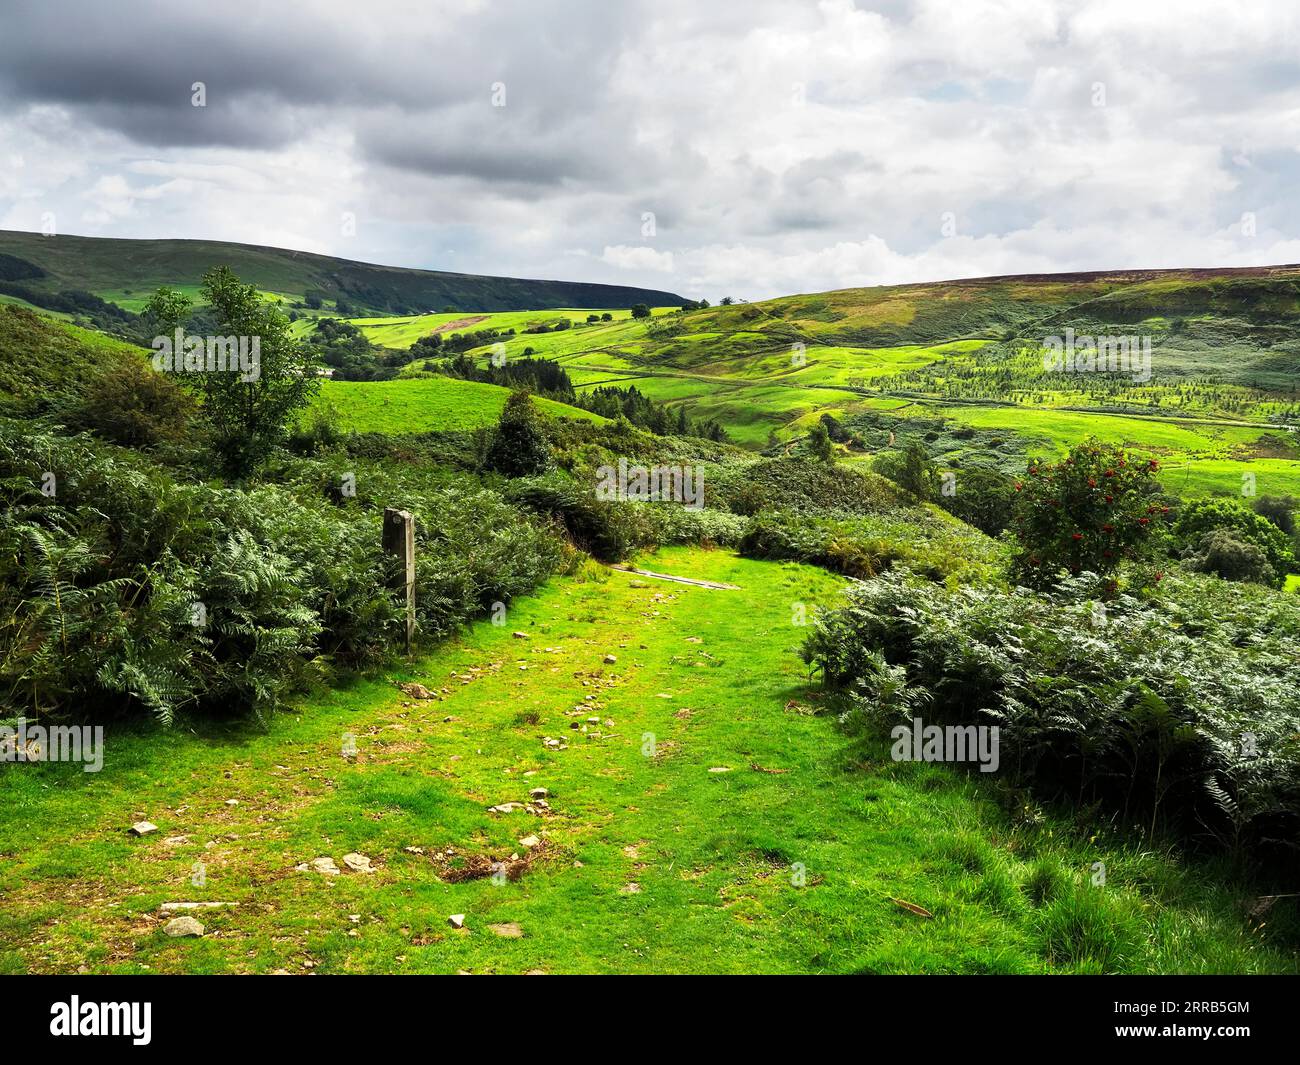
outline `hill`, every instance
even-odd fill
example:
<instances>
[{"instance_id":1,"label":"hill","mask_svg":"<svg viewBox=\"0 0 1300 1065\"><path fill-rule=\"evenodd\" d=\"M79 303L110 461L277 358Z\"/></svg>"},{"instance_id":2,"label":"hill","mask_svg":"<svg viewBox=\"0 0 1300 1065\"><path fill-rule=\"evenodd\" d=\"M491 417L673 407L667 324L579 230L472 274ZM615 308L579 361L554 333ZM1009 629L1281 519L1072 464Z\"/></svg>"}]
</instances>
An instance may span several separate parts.
<instances>
[{"instance_id":1,"label":"hill","mask_svg":"<svg viewBox=\"0 0 1300 1065\"><path fill-rule=\"evenodd\" d=\"M562 363L579 389L631 384L657 401L685 406L692 417L718 419L736 441L760 450L786 447L826 413L846 423L865 441L856 458L864 462L909 436L925 440L940 463L992 463L1009 472L1022 468L1027 454L1054 454L1094 433L1160 459L1175 487L1193 493L1239 494L1245 473L1255 476L1259 493L1300 493L1300 451L1294 429L1300 421L1300 266L1255 269L1140 271L985 278L807 294L508 339L508 358L528 348ZM1133 337L1150 351L1148 372L1053 372L1043 362L1052 340L1075 337Z\"/></svg>"},{"instance_id":2,"label":"hill","mask_svg":"<svg viewBox=\"0 0 1300 1065\"><path fill-rule=\"evenodd\" d=\"M189 291L195 290L204 271L215 265L227 265L244 280L289 301L301 302L310 294L332 302L341 297L357 311L400 314L453 310L465 312L566 308L625 309L635 304L682 305L682 298L670 292L612 285L484 276L376 265L299 251L215 241L191 240L139 240L61 235L49 239L33 233L0 230L0 291L15 285L44 295L73 289L89 292L128 310L136 310L153 290L163 284ZM24 297L19 290L7 294Z\"/></svg>"}]
</instances>

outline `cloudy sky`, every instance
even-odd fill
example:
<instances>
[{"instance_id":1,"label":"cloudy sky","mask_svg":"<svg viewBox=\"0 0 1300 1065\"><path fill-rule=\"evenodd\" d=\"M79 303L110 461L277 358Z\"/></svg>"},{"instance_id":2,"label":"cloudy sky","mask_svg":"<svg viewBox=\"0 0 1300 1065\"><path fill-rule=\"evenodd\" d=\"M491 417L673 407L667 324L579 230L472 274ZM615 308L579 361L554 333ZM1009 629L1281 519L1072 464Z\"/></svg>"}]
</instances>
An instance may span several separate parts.
<instances>
[{"instance_id":1,"label":"cloudy sky","mask_svg":"<svg viewBox=\"0 0 1300 1065\"><path fill-rule=\"evenodd\" d=\"M199 237L304 249L375 262L469 272L646 285L716 299L989 274L1128 267L1255 265L1300 261L1300 219L1294 193L1300 165L1300 8L1294 1L966 0L867 3L850 0L457 0L186 4L140 0L4 0L0 24L0 229L39 230L51 216L59 232L126 237Z\"/></svg>"}]
</instances>

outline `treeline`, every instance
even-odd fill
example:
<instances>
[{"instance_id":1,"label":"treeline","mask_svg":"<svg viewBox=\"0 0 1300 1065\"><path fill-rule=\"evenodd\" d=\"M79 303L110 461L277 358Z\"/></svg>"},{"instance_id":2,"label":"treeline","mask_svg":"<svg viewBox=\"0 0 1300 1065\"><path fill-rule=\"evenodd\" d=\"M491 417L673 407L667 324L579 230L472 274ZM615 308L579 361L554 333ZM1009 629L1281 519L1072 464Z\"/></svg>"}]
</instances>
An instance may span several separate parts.
<instances>
[{"instance_id":1,"label":"treeline","mask_svg":"<svg viewBox=\"0 0 1300 1065\"><path fill-rule=\"evenodd\" d=\"M129 335L137 339L144 339L143 327L139 317L85 290L63 290L53 293L35 289L15 281L0 280L0 293L16 297L36 306L86 319L96 327L113 333Z\"/></svg>"},{"instance_id":2,"label":"treeline","mask_svg":"<svg viewBox=\"0 0 1300 1065\"><path fill-rule=\"evenodd\" d=\"M440 363L425 363L425 369L462 379L503 386L570 403L575 403L575 391L567 372L558 364L550 360L527 357L503 362L500 366L490 363L479 366L474 358L462 353Z\"/></svg>"},{"instance_id":3,"label":"treeline","mask_svg":"<svg viewBox=\"0 0 1300 1065\"><path fill-rule=\"evenodd\" d=\"M635 426L646 429L658 435L692 436L719 442L727 442L728 438L723 426L714 419L693 420L688 417L684 406L679 406L675 413L662 404L656 403L635 387L600 386L577 397L576 406L612 419L622 417Z\"/></svg>"},{"instance_id":4,"label":"treeline","mask_svg":"<svg viewBox=\"0 0 1300 1065\"><path fill-rule=\"evenodd\" d=\"M515 330L510 328L505 330L490 329L448 334L433 333L418 339L408 350L409 359L433 358L466 351L504 340L515 336Z\"/></svg>"},{"instance_id":5,"label":"treeline","mask_svg":"<svg viewBox=\"0 0 1300 1065\"><path fill-rule=\"evenodd\" d=\"M359 328L349 322L323 317L316 322L310 341L311 347L322 363L334 369L334 379L366 381L394 379L404 359L400 353L383 353L375 349Z\"/></svg>"}]
</instances>

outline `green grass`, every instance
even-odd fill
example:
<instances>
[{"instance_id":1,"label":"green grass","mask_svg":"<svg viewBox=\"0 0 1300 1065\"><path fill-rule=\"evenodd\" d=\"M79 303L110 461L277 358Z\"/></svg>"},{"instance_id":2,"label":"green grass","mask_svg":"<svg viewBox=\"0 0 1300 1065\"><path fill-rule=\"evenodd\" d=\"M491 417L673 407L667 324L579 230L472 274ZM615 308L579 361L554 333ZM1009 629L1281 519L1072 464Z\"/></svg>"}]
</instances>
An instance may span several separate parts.
<instances>
[{"instance_id":1,"label":"green grass","mask_svg":"<svg viewBox=\"0 0 1300 1065\"><path fill-rule=\"evenodd\" d=\"M111 733L103 773L88 775L69 765L0 766L0 972L252 972L1207 972L1295 971L1293 959L1247 932L1219 869L1180 865L1148 849L1078 834L1051 815L1036 825L1006 815L981 780L935 765L890 762L885 744L853 745L817 705L796 651L805 630L793 624L796 604L828 608L838 601L841 581L813 568L744 561L728 553L673 548L645 561L653 569L738 584L725 592L588 569L589 579L562 578L512 606L502 628L485 623L391 676L357 681L274 718L265 731L210 725L163 734ZM452 866L476 855L507 859L530 833L542 839L541 853L517 881L445 881L431 857L452 848ZM203 914L204 939L168 939L156 907L175 900L237 901L240 908ZM377 872L326 877L296 866L355 851L371 857ZM550 790L547 814L487 812L540 786ZM391 682L411 678L445 695L430 703L403 697ZM134 840L125 828L146 817L159 832ZM523 938L498 938L489 924L518 923ZM1092 862L1107 863L1105 888L1088 883ZM356 737L356 761L341 757L347 734ZM545 736L563 739L568 749L545 750ZM447 916L462 913L466 929L452 930ZM190 883L201 860L206 883Z\"/></svg>"},{"instance_id":2,"label":"green grass","mask_svg":"<svg viewBox=\"0 0 1300 1065\"><path fill-rule=\"evenodd\" d=\"M325 381L313 404L318 408L329 407L337 412L340 428L346 431L404 434L437 431L467 430L495 424L511 392L505 387L438 376L375 382ZM543 414L597 422L607 421L598 415L548 399L534 398L534 403Z\"/></svg>"},{"instance_id":3,"label":"green grass","mask_svg":"<svg viewBox=\"0 0 1300 1065\"><path fill-rule=\"evenodd\" d=\"M574 330L542 334L524 334L523 330L533 326L567 320L588 337L596 330L607 329L611 323L587 323L589 314L611 313L613 322L628 322L632 320L630 310L613 310L556 308L550 310L462 313L442 313L400 317L348 318L376 346L398 349L408 348L422 337L438 332L446 334L494 329L500 330L515 329L518 335L509 342L520 352L524 346L542 347L554 338L567 338ZM667 314L676 309L672 307L651 308L653 316Z\"/></svg>"}]
</instances>

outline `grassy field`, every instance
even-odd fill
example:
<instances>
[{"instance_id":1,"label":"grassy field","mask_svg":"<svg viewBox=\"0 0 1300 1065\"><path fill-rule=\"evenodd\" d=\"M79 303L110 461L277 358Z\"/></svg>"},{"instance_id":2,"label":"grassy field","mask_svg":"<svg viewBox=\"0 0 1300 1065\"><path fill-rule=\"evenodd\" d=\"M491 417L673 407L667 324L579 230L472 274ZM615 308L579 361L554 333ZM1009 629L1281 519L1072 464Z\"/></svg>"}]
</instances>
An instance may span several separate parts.
<instances>
[{"instance_id":1,"label":"grassy field","mask_svg":"<svg viewBox=\"0 0 1300 1065\"><path fill-rule=\"evenodd\" d=\"M379 382L325 381L314 402L314 410L330 409L336 413L339 427L346 431L367 432L410 433L472 429L495 424L511 392L501 386L437 376L425 378ZM564 404L540 398L534 401L539 410L547 415L600 422L605 420L598 415Z\"/></svg>"},{"instance_id":2,"label":"grassy field","mask_svg":"<svg viewBox=\"0 0 1300 1065\"><path fill-rule=\"evenodd\" d=\"M87 774L68 764L0 766L0 972L270 972L1152 972L1294 971L1295 963L1248 933L1216 869L1189 866L1105 836L1079 834L1051 815L1035 826L1009 818L980 781L943 766L890 762L886 748L851 744L818 705L796 653L805 630L793 624L796 605L831 607L839 598L840 579L806 567L744 561L726 552L673 548L646 561L652 569L739 585L734 591L693 587L598 570L589 580L556 579L537 596L513 604L502 628L485 623L391 676L358 681L274 718L266 731L211 725L143 735L112 732L103 773ZM237 901L239 907L200 913L204 938L168 939L157 909L165 901ZM490 812L546 787L547 810ZM438 695L432 702L403 696L393 681L419 681ZM335 877L312 870L309 863L328 855L345 871ZM366 855L374 872L347 872L343 856ZM133 839L127 826L147 817L159 831ZM1090 886L1093 862L1107 863L1107 886ZM511 870L496 882L485 874L492 859Z\"/></svg>"},{"instance_id":3,"label":"grassy field","mask_svg":"<svg viewBox=\"0 0 1300 1065\"><path fill-rule=\"evenodd\" d=\"M659 403L686 407L690 417L718 419L737 442L754 449L800 437L826 412L844 419L893 404L901 416L941 417L955 425L1007 433L1025 454L1057 454L1092 434L1161 458L1167 481L1192 494L1238 494L1246 473L1271 486L1267 491L1292 491L1300 481L1300 442L1277 422L1297 419L1300 332L1294 327L1295 279L1289 272L1222 272L1209 278L1195 273L1091 275L1065 279L1009 279L850 290L691 311L645 322L627 320L542 335L519 335L505 342L507 358L531 352L562 363L579 389L631 384ZM1153 342L1151 381L1140 383L1125 374L1052 374L1043 369L1041 339L1068 329L1092 335L1148 336Z\"/></svg>"}]
</instances>

